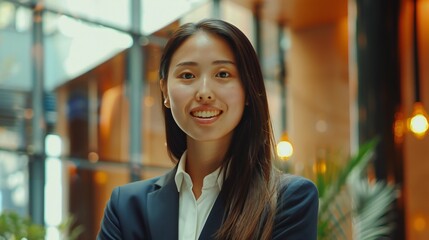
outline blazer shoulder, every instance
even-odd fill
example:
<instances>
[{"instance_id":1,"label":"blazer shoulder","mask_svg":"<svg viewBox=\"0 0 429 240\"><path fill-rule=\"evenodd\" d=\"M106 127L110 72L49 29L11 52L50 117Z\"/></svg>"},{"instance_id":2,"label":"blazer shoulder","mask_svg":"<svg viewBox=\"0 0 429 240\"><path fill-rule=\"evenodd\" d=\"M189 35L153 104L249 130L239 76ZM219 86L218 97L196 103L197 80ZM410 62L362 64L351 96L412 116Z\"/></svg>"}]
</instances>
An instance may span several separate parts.
<instances>
[{"instance_id":1,"label":"blazer shoulder","mask_svg":"<svg viewBox=\"0 0 429 240\"><path fill-rule=\"evenodd\" d=\"M282 174L280 178L280 193L281 195L286 194L290 194L298 192L318 194L318 191L316 185L310 180L301 176L294 175L288 174Z\"/></svg>"},{"instance_id":2,"label":"blazer shoulder","mask_svg":"<svg viewBox=\"0 0 429 240\"><path fill-rule=\"evenodd\" d=\"M318 205L319 201L317 188L313 182L303 177L285 174L281 176L278 201L277 206L277 213L275 219L275 225L273 231L273 239L280 239L299 240L304 239L313 240L317 239L317 227Z\"/></svg>"}]
</instances>

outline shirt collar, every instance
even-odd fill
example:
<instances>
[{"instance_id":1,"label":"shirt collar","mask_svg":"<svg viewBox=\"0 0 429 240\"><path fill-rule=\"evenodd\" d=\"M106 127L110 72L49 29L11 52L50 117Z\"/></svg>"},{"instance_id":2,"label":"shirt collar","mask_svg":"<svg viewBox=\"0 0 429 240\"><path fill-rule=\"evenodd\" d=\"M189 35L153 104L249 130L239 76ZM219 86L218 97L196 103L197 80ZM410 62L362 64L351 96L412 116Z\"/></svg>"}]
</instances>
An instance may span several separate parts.
<instances>
[{"instance_id":1,"label":"shirt collar","mask_svg":"<svg viewBox=\"0 0 429 240\"><path fill-rule=\"evenodd\" d=\"M177 169L175 176L175 181L178 192L180 192L182 183L184 179L184 175L187 174L185 171L186 160L187 152L186 150L182 155L179 161Z\"/></svg>"},{"instance_id":2,"label":"shirt collar","mask_svg":"<svg viewBox=\"0 0 429 240\"><path fill-rule=\"evenodd\" d=\"M203 187L203 188L207 187L211 187L216 183L217 183L219 189L222 189L224 175L224 171L221 171L221 167L219 167L213 172L208 175L204 178ZM188 175L185 170L186 164L187 151L185 151L182 155L179 161L177 169L175 176L175 181L178 192L180 192L182 184L186 175ZM217 180L215 183L214 180Z\"/></svg>"}]
</instances>

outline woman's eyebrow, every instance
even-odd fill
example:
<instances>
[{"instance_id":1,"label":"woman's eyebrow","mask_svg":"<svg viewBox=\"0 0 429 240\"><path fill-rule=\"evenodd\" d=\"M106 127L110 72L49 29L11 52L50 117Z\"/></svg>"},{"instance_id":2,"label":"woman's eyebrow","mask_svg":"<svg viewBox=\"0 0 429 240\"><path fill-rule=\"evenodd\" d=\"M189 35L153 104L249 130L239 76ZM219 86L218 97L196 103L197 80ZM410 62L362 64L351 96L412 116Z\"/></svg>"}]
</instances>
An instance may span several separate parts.
<instances>
[{"instance_id":1,"label":"woman's eyebrow","mask_svg":"<svg viewBox=\"0 0 429 240\"><path fill-rule=\"evenodd\" d=\"M195 62L187 61L189 62L181 62L177 64L176 63L176 67L187 66L196 66L199 64Z\"/></svg>"},{"instance_id":2,"label":"woman's eyebrow","mask_svg":"<svg viewBox=\"0 0 429 240\"><path fill-rule=\"evenodd\" d=\"M228 60L218 60L211 62L216 65L223 64L229 64L234 65L236 64L232 61Z\"/></svg>"},{"instance_id":3,"label":"woman's eyebrow","mask_svg":"<svg viewBox=\"0 0 429 240\"><path fill-rule=\"evenodd\" d=\"M219 65L226 64L235 65L235 62L234 62L230 60L216 60L211 63L215 65ZM187 61L185 62L181 62L177 64L176 63L176 67L189 66L196 66L199 64L196 62L191 61Z\"/></svg>"}]
</instances>

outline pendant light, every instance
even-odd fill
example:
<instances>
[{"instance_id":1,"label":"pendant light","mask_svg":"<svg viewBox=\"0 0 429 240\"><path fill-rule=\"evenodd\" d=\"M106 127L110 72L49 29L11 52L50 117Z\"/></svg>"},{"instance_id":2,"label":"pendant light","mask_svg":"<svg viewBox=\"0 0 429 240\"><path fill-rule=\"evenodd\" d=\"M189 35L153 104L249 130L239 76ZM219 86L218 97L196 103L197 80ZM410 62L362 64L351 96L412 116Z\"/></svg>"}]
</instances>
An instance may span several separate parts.
<instances>
[{"instance_id":1,"label":"pendant light","mask_svg":"<svg viewBox=\"0 0 429 240\"><path fill-rule=\"evenodd\" d=\"M417 0L414 0L413 11L413 42L414 64L414 89L415 101L413 105L413 109L411 117L407 121L407 126L409 130L413 133L413 135L419 139L423 138L428 132L429 126L428 119L428 115L424 108L424 106L420 98L420 78L419 61L418 38L418 27L417 23L418 19L417 14Z\"/></svg>"},{"instance_id":2,"label":"pendant light","mask_svg":"<svg viewBox=\"0 0 429 240\"><path fill-rule=\"evenodd\" d=\"M279 75L279 80L281 88L281 110L282 130L282 134L278 143L276 147L277 156L282 160L288 160L293 154L293 147L289 139L286 129L287 129L286 116L286 84L285 79L286 81L286 69L284 56L286 53L287 46L286 45L286 40L284 36L284 27L281 23L278 26L278 37L279 59L280 72Z\"/></svg>"}]
</instances>

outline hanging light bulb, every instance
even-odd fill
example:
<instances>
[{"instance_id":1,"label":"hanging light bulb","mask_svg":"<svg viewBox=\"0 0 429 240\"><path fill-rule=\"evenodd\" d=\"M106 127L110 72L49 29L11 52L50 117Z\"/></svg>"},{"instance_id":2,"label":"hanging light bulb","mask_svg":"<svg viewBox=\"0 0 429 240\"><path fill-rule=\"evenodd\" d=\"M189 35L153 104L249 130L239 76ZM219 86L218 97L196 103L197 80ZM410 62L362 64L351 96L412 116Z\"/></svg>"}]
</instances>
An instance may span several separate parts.
<instances>
[{"instance_id":1,"label":"hanging light bulb","mask_svg":"<svg viewBox=\"0 0 429 240\"><path fill-rule=\"evenodd\" d=\"M288 160L293 154L293 147L290 141L289 140L286 132L284 132L281 137L279 143L278 141L277 146L276 148L278 157L282 160Z\"/></svg>"},{"instance_id":2,"label":"hanging light bulb","mask_svg":"<svg viewBox=\"0 0 429 240\"><path fill-rule=\"evenodd\" d=\"M415 102L413 106L413 111L411 117L408 119L407 124L408 128L416 137L420 139L424 137L427 133L429 128L428 116L421 102Z\"/></svg>"},{"instance_id":3,"label":"hanging light bulb","mask_svg":"<svg viewBox=\"0 0 429 240\"><path fill-rule=\"evenodd\" d=\"M414 69L414 84L415 98L415 102L413 106L413 111L411 117L407 121L407 126L410 131L419 139L423 138L426 134L429 128L428 121L428 116L420 99L420 76L419 59L418 38L419 40L417 28L418 30L417 0L413 0L413 35Z\"/></svg>"}]
</instances>

